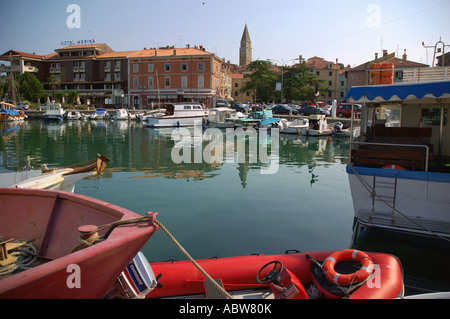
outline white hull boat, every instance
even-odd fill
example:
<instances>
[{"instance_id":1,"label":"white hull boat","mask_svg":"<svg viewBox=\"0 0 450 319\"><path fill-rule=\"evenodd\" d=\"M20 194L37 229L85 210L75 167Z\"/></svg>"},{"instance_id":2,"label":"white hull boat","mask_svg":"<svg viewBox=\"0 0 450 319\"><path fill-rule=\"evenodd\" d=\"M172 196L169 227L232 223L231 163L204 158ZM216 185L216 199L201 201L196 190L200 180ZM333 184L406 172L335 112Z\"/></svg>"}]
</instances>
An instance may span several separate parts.
<instances>
[{"instance_id":1,"label":"white hull boat","mask_svg":"<svg viewBox=\"0 0 450 319\"><path fill-rule=\"evenodd\" d=\"M144 121L146 126L154 128L175 127L189 127L201 125L208 115L208 111L204 109L202 105L198 103L178 103L174 104L167 105L165 114L157 113L145 117Z\"/></svg>"},{"instance_id":2,"label":"white hull boat","mask_svg":"<svg viewBox=\"0 0 450 319\"><path fill-rule=\"evenodd\" d=\"M0 187L21 188L48 189L53 190L61 190L70 192L74 192L75 183L80 180L87 177L100 174L104 169L109 161L107 157L98 154L97 159L72 165L64 168L54 169L48 169L46 164L42 165L41 169L31 169L15 172L0 174Z\"/></svg>"},{"instance_id":3,"label":"white hull boat","mask_svg":"<svg viewBox=\"0 0 450 319\"><path fill-rule=\"evenodd\" d=\"M347 168L355 215L357 223L365 227L372 227L410 234L414 236L429 236L450 240L450 173L449 166L450 150L449 146L450 128L445 123L443 113L450 105L450 81L392 85L383 85L359 87L352 88L347 94L346 99L352 103L363 103L361 122L361 136L351 142L351 160ZM395 122L397 126L391 127L389 122Z\"/></svg>"}]
</instances>

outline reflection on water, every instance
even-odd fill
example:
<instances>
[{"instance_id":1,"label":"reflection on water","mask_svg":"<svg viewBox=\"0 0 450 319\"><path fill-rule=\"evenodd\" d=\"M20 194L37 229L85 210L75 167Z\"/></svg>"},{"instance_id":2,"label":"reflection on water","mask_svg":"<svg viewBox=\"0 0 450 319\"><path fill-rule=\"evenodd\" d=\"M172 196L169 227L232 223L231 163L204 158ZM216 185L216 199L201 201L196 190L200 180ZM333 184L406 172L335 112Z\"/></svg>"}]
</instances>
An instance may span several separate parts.
<instances>
[{"instance_id":1,"label":"reflection on water","mask_svg":"<svg viewBox=\"0 0 450 319\"><path fill-rule=\"evenodd\" d=\"M190 162L174 162L172 152L174 146L181 141L174 137L172 129L149 129L137 122L81 121L65 123L46 123L39 121L29 121L17 126L9 126L3 122L0 149L0 171L15 171L26 165L26 160L29 155L32 166L37 167L44 163L56 166L64 166L95 158L97 153L102 154L111 159L101 177L82 180L75 186L75 192L121 206L140 214L150 211L159 213L158 218L194 258L224 257L256 253L265 254L278 254L290 249L304 251L346 249L353 244L362 249L375 247L366 241L352 241L353 231L353 206L345 166L348 160L349 144L345 138L322 138L280 134L278 141L278 168L275 174L261 174L269 164L261 160L260 153L254 154L256 148L251 148L252 138L242 137L245 149L239 149L237 142L223 140L224 151L221 160L210 162L196 162L194 156L195 146L203 150L212 142L192 135L191 139L186 141L192 151ZM154 261L185 258L162 232L157 232L143 249L147 259ZM271 135L257 137L256 153L264 149L269 155L275 147ZM422 256L421 249L414 246L409 249L408 263ZM387 250L390 245L384 236L373 240L379 243L375 250Z\"/></svg>"}]
</instances>

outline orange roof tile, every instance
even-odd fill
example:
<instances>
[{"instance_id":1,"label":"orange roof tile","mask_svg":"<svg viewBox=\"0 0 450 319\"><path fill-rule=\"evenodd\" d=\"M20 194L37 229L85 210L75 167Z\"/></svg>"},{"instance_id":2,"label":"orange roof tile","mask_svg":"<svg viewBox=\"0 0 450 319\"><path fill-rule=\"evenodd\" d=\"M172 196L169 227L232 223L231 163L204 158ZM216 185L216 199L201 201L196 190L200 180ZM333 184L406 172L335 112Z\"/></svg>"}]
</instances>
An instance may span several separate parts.
<instances>
[{"instance_id":1,"label":"orange roof tile","mask_svg":"<svg viewBox=\"0 0 450 319\"><path fill-rule=\"evenodd\" d=\"M203 50L198 48L173 48L165 49L167 48L161 49L146 49L140 50L129 56L129 58L155 57L156 56L160 57L163 56L165 57L170 56L174 56L174 51L176 52L176 56L180 56L203 55L212 55L212 53Z\"/></svg>"}]
</instances>

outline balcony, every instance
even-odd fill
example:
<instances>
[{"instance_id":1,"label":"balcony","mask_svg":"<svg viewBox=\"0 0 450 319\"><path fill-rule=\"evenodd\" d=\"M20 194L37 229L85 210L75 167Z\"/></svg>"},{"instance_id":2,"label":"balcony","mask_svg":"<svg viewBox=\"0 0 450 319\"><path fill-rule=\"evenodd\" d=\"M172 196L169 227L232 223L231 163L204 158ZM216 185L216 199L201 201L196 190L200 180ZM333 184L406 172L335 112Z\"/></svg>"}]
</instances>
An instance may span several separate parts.
<instances>
[{"instance_id":1,"label":"balcony","mask_svg":"<svg viewBox=\"0 0 450 319\"><path fill-rule=\"evenodd\" d=\"M450 67L433 67L429 68L419 68L403 69L403 83L407 83L428 82L450 80Z\"/></svg>"}]
</instances>

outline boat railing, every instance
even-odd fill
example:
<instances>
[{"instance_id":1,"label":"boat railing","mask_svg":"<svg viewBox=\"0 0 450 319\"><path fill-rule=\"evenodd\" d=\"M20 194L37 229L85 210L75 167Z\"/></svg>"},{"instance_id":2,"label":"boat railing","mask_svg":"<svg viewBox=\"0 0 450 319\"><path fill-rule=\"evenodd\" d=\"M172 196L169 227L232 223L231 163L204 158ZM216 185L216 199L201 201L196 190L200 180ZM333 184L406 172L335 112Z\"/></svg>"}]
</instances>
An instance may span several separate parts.
<instances>
[{"instance_id":1,"label":"boat railing","mask_svg":"<svg viewBox=\"0 0 450 319\"><path fill-rule=\"evenodd\" d=\"M387 162L384 164L388 164L387 161L391 160L400 159L401 157L404 162L420 161L422 159L417 157L411 156L412 152L406 152L400 153L397 148L410 148L425 149L425 156L424 165L422 167L425 172L428 172L429 161L430 153L430 149L428 145L422 144L406 144L392 143L376 142L356 141L352 141L352 145L365 146L374 146L391 147L396 148L394 152L390 151L389 154L397 153L396 156L392 156L390 157L377 148L376 150L367 150L357 149L352 147L351 155L351 159L352 163L357 157L359 163L378 163L381 161ZM401 160L396 163L391 163L394 164L400 165L402 164ZM358 151L366 151L366 154L364 154Z\"/></svg>"}]
</instances>

